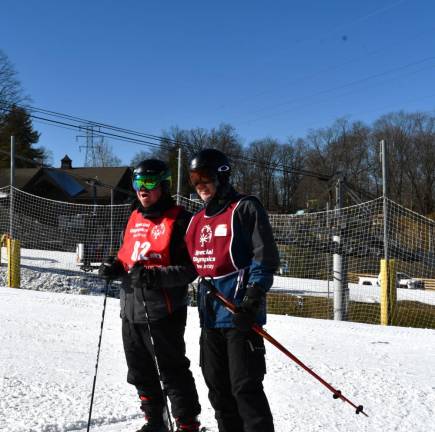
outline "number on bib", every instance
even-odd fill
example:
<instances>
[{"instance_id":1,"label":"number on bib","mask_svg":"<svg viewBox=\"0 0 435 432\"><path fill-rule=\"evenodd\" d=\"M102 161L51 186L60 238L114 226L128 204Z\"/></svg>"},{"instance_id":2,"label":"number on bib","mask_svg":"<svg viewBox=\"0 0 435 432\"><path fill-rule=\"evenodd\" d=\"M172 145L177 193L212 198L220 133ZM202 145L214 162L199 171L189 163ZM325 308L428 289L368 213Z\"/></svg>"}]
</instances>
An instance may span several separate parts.
<instances>
[{"instance_id":1,"label":"number on bib","mask_svg":"<svg viewBox=\"0 0 435 432\"><path fill-rule=\"evenodd\" d=\"M131 256L131 260L137 262L135 261L145 260L147 259L146 255L151 246L151 244L148 240L142 243L140 241L136 241L134 245L134 247L133 252Z\"/></svg>"}]
</instances>

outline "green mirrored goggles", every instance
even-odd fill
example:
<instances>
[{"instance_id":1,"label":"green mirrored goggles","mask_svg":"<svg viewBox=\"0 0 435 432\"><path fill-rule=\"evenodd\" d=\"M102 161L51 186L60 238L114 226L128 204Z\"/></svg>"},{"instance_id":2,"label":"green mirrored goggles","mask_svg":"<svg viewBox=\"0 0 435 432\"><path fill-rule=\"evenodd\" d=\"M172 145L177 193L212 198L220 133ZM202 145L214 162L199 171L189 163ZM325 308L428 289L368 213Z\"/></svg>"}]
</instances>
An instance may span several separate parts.
<instances>
[{"instance_id":1,"label":"green mirrored goggles","mask_svg":"<svg viewBox=\"0 0 435 432\"><path fill-rule=\"evenodd\" d=\"M158 175L137 175L133 177L132 185L135 191L139 191L143 188L150 191L158 187L158 186L162 181L166 180L170 182L171 178L170 175L166 176Z\"/></svg>"}]
</instances>

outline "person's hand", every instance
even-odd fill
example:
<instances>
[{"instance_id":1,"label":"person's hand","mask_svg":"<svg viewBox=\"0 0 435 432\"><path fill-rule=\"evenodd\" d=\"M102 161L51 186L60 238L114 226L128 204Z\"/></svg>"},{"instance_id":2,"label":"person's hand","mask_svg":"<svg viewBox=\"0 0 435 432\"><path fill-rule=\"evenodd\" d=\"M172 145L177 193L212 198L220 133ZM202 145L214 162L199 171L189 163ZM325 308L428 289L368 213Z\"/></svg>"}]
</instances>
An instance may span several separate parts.
<instances>
[{"instance_id":1,"label":"person's hand","mask_svg":"<svg viewBox=\"0 0 435 432\"><path fill-rule=\"evenodd\" d=\"M263 299L265 294L263 289L260 285L253 283L255 284L248 284L245 296L240 306L236 308L236 311L233 316L233 323L238 330L246 332L251 330L252 325L255 323L257 314L259 310Z\"/></svg>"},{"instance_id":2,"label":"person's hand","mask_svg":"<svg viewBox=\"0 0 435 432\"><path fill-rule=\"evenodd\" d=\"M151 289L155 288L156 282L156 268L151 268L145 267L142 262L137 262L132 268L129 273L130 280L130 284L131 288L140 290L143 289L151 290Z\"/></svg>"},{"instance_id":3,"label":"person's hand","mask_svg":"<svg viewBox=\"0 0 435 432\"><path fill-rule=\"evenodd\" d=\"M146 288L144 285L142 280L145 267L139 263L136 263L131 269L129 273L130 287L135 290L138 289Z\"/></svg>"},{"instance_id":4,"label":"person's hand","mask_svg":"<svg viewBox=\"0 0 435 432\"><path fill-rule=\"evenodd\" d=\"M109 282L119 277L124 271L121 263L113 256L109 256L102 262L98 270L98 275L105 280Z\"/></svg>"}]
</instances>

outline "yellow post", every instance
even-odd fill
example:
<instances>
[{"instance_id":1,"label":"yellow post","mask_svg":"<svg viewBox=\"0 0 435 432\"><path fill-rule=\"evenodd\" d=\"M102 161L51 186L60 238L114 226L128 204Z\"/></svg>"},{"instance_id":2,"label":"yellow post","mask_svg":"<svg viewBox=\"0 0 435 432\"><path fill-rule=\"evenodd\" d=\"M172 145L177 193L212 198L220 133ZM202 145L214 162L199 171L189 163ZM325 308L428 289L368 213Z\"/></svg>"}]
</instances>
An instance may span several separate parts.
<instances>
[{"instance_id":1,"label":"yellow post","mask_svg":"<svg viewBox=\"0 0 435 432\"><path fill-rule=\"evenodd\" d=\"M9 237L6 241L7 245L8 265L8 286L14 288L20 288L20 244L19 240L9 239Z\"/></svg>"},{"instance_id":2,"label":"yellow post","mask_svg":"<svg viewBox=\"0 0 435 432\"><path fill-rule=\"evenodd\" d=\"M380 276L381 282L381 325L392 325L396 311L397 299L396 274L394 260L389 260L381 259L381 272Z\"/></svg>"}]
</instances>

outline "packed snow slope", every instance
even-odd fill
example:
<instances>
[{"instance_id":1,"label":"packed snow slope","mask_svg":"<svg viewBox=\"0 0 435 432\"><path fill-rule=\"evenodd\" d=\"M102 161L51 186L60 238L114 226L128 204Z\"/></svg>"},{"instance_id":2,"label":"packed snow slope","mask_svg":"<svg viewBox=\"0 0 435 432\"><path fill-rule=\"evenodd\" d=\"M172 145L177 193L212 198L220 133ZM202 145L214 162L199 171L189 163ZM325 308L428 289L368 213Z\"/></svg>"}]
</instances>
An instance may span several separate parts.
<instances>
[{"instance_id":1,"label":"packed snow slope","mask_svg":"<svg viewBox=\"0 0 435 432\"><path fill-rule=\"evenodd\" d=\"M430 330L389 327L269 315L267 330L304 362L358 405L363 404L369 418L356 414L350 405L333 399L329 391L267 342L268 372L265 379L265 388L269 397L277 432L344 431L390 432L405 431L426 432L435 429L435 331ZM86 296L0 287L0 313L0 430L10 432L41 432L86 431L104 296ZM126 368L122 346L118 299L108 298L94 402L91 430L97 432L128 432L137 430L143 423L133 387L126 383ZM201 422L213 431L217 431L212 409L207 398L207 391L198 366L198 345L199 333L197 311L190 307L186 334L187 348L202 404Z\"/></svg>"}]
</instances>

